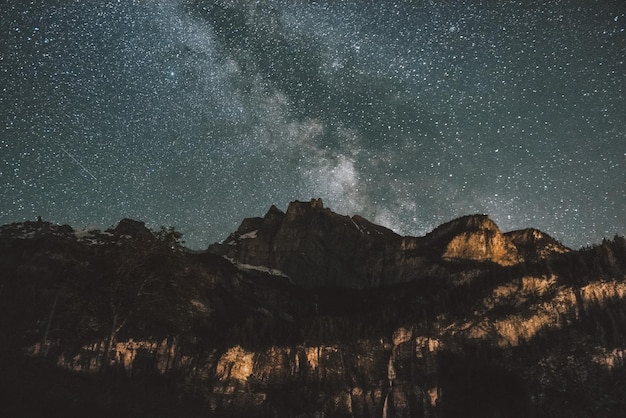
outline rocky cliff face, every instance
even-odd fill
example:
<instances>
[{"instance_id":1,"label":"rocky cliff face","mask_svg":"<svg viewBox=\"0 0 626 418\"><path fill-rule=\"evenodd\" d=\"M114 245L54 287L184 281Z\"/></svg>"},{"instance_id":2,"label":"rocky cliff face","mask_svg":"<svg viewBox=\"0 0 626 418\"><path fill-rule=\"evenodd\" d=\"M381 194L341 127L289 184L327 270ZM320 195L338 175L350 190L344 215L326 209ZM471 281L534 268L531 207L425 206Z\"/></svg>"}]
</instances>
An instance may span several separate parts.
<instances>
[{"instance_id":1,"label":"rocky cliff face","mask_svg":"<svg viewBox=\"0 0 626 418\"><path fill-rule=\"evenodd\" d=\"M571 250L566 247L545 233L531 228L522 230L508 232L504 235L513 243L524 260L533 261L538 261L543 259L547 259L556 254L564 254Z\"/></svg>"},{"instance_id":2,"label":"rocky cliff face","mask_svg":"<svg viewBox=\"0 0 626 418\"><path fill-rule=\"evenodd\" d=\"M0 227L0 338L3 342L0 387L8 399L0 405L1 415L30 416L68 415L131 416L369 417L438 417L621 416L626 410L626 365L626 241L621 237L578 251L569 250L541 231L529 230L502 233L486 215L472 215L448 222L424 237L402 237L362 218L336 215L317 200L292 203L284 213L273 206L263 218L249 218L226 240L202 253L187 252L180 244L175 230L150 231L141 222L126 220L108 231L75 231L70 227L34 221Z\"/></svg>"},{"instance_id":3,"label":"rocky cliff face","mask_svg":"<svg viewBox=\"0 0 626 418\"><path fill-rule=\"evenodd\" d=\"M324 207L320 198L309 202L291 202L285 214L273 206L263 218L254 218L244 220L238 230L222 243L211 246L209 251L245 265L261 266L280 271L292 279L295 284L309 288L328 286L343 286L357 288L377 286L393 282L394 278L389 276L385 270L387 266L386 252L392 251L402 238L386 228L373 224L359 216L349 217L336 214Z\"/></svg>"},{"instance_id":4,"label":"rocky cliff face","mask_svg":"<svg viewBox=\"0 0 626 418\"><path fill-rule=\"evenodd\" d=\"M431 245L437 247L443 247L442 257L448 259L463 259L481 261L490 261L505 266L512 265L522 260L515 245L503 234L495 223L485 215L471 215L454 220L438 227L427 236Z\"/></svg>"},{"instance_id":5,"label":"rocky cliff face","mask_svg":"<svg viewBox=\"0 0 626 418\"><path fill-rule=\"evenodd\" d=\"M425 237L402 237L383 227L373 224L359 216L350 217L338 215L323 206L321 199L308 202L291 202L285 214L273 206L263 218L253 218L244 220L237 231L220 244L213 244L208 251L242 264L268 267L282 272L300 286L311 288L326 286L340 286L352 288L369 288L415 280L424 267L434 265L440 260L466 260L495 263L504 266L510 266L528 260L535 261L568 251L564 246L537 230L517 231L504 235L495 223L485 215L466 216L441 225Z\"/></svg>"}]
</instances>

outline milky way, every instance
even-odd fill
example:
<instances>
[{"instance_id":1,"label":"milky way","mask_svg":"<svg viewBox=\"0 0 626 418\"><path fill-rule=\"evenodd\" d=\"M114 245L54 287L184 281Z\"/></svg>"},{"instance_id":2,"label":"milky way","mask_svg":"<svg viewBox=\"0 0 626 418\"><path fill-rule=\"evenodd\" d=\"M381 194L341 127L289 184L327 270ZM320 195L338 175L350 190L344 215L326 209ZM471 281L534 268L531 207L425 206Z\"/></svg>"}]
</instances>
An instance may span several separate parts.
<instances>
[{"instance_id":1,"label":"milky way","mask_svg":"<svg viewBox=\"0 0 626 418\"><path fill-rule=\"evenodd\" d=\"M263 215L272 203L285 210L288 201L319 197L336 212L361 215L403 234L422 235L443 222L465 214L488 213L503 230L537 226L573 248L626 232L626 4L622 1L584 1L488 1L220 1L134 0L69 2L12 0L0 6L0 223L42 218L79 227L110 227L125 216L140 219L152 227L175 226L193 249L224 239L244 217Z\"/></svg>"}]
</instances>

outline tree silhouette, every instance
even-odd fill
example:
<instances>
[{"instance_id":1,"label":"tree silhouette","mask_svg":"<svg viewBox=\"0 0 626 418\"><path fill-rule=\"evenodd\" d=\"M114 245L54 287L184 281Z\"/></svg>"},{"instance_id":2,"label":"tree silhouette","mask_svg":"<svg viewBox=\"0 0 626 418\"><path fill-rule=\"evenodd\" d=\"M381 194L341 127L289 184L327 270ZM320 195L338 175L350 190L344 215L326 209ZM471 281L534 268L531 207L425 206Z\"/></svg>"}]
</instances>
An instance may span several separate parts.
<instances>
[{"instance_id":1,"label":"tree silhouette","mask_svg":"<svg viewBox=\"0 0 626 418\"><path fill-rule=\"evenodd\" d=\"M105 369L110 365L114 347L121 331L128 326L131 318L137 328L150 328L144 319L171 315L159 315L159 311L165 311L169 314L181 297L182 286L173 283L180 277L177 273L180 262L181 234L172 228L164 229L154 233L146 228L132 235L122 234L116 229L116 233L120 235L105 245L99 258L103 264L94 290L100 293L99 302L100 314L104 316L104 321L106 333L104 337L104 350L100 368ZM173 321L177 319L177 315L172 315Z\"/></svg>"}]
</instances>

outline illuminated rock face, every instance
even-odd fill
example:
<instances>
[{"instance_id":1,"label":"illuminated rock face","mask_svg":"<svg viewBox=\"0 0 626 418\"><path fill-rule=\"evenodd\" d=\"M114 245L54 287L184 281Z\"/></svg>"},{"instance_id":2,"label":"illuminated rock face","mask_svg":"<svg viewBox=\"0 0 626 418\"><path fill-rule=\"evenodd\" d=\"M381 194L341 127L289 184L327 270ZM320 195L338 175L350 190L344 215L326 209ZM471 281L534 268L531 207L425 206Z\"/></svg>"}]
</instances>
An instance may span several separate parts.
<instances>
[{"instance_id":1,"label":"illuminated rock face","mask_svg":"<svg viewBox=\"0 0 626 418\"><path fill-rule=\"evenodd\" d=\"M449 259L453 259L494 262L505 266L512 265L521 261L516 246L506 237L502 233L496 224L485 215L473 215L460 218L447 223L437 228L427 236L434 245L443 247L442 257Z\"/></svg>"},{"instance_id":2,"label":"illuminated rock face","mask_svg":"<svg viewBox=\"0 0 626 418\"><path fill-rule=\"evenodd\" d=\"M34 404L68 405L61 415L84 416L97 404L105 415L180 416L157 406L157 411L138 413L137 400L111 395L99 404L99 395L87 394L83 410L77 396L31 390L32 382L55 376L70 393L83 393L83 383L71 383L58 368L38 374L39 367L56 367L109 384L113 375L130 388L156 382L156 390L141 389L149 404L162 405L166 393L171 393L178 412L180 399L198 402L200 412L187 416L312 417L437 417L622 416L626 409L620 389L626 382L626 241L621 237L578 251L568 250L546 234L532 229L504 233L485 215L472 215L448 222L424 237L401 237L362 218L336 215L316 200L292 203L285 213L273 207L263 218L246 219L230 238L205 253L192 253L173 245L169 234L151 232L140 222L125 220L114 230L75 233L69 226L60 227L43 222L8 225L0 228L0 333L6 349L2 388L17 387L14 399L28 399ZM14 358L33 360L25 370L11 366ZM7 413L3 416L37 415L12 412Z\"/></svg>"}]
</instances>

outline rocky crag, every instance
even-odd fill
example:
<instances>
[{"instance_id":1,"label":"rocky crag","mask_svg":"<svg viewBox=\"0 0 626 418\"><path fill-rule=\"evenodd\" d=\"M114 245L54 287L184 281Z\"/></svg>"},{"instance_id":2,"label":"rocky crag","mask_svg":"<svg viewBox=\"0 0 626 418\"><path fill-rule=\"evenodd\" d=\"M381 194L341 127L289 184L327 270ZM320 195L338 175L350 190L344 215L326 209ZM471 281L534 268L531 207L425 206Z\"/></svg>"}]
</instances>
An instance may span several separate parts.
<instances>
[{"instance_id":1,"label":"rocky crag","mask_svg":"<svg viewBox=\"0 0 626 418\"><path fill-rule=\"evenodd\" d=\"M568 249L543 232L532 229L503 233L487 215L471 215L448 222L423 237L404 237L358 216L341 216L324 207L321 200L291 203L285 213L273 206L264 217L246 219L230 237L200 253L183 248L180 234L173 229L149 230L142 222L125 219L109 231L81 231L40 221L6 225L0 228L0 339L3 343L0 416L49 416L51 412L68 416L365 417L496 417L623 416L626 412L626 242L622 236L579 251Z\"/></svg>"}]
</instances>

